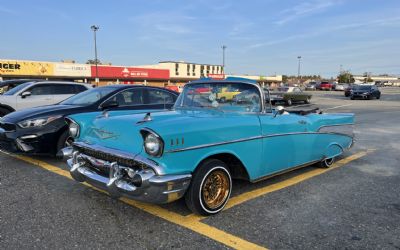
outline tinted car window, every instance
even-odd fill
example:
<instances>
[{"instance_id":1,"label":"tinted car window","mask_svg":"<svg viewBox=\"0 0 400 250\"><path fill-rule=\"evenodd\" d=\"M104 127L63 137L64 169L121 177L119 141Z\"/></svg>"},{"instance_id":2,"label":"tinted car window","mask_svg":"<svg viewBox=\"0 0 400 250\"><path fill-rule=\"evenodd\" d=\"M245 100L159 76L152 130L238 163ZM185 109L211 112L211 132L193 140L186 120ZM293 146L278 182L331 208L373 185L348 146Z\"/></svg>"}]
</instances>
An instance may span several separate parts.
<instances>
[{"instance_id":1,"label":"tinted car window","mask_svg":"<svg viewBox=\"0 0 400 250\"><path fill-rule=\"evenodd\" d=\"M175 96L172 94L168 92L162 90L156 89L150 89L146 91L148 91L149 103L150 104L174 104L175 102Z\"/></svg>"},{"instance_id":2,"label":"tinted car window","mask_svg":"<svg viewBox=\"0 0 400 250\"><path fill-rule=\"evenodd\" d=\"M128 89L121 92L114 96L111 100L113 100L117 102L119 106L126 106L139 105L144 104L143 91L141 88L136 88L134 89Z\"/></svg>"},{"instance_id":3,"label":"tinted car window","mask_svg":"<svg viewBox=\"0 0 400 250\"><path fill-rule=\"evenodd\" d=\"M74 86L75 90L75 93L80 93L87 90L88 89L84 86L80 85L76 85Z\"/></svg>"},{"instance_id":4,"label":"tinted car window","mask_svg":"<svg viewBox=\"0 0 400 250\"><path fill-rule=\"evenodd\" d=\"M67 105L88 105L93 104L103 98L107 95L111 94L115 89L110 87L100 87L98 88L90 89L90 90L83 92L71 97L60 103L60 104Z\"/></svg>"},{"instance_id":5,"label":"tinted car window","mask_svg":"<svg viewBox=\"0 0 400 250\"><path fill-rule=\"evenodd\" d=\"M74 87L75 87L74 85L66 84L54 84L53 86L52 84L53 90L53 94L59 95L68 94L75 94L76 92Z\"/></svg>"},{"instance_id":6,"label":"tinted car window","mask_svg":"<svg viewBox=\"0 0 400 250\"><path fill-rule=\"evenodd\" d=\"M21 90L32 84L33 83L27 82L29 83L26 83L19 85L4 93L4 95L13 95L20 91Z\"/></svg>"},{"instance_id":7,"label":"tinted car window","mask_svg":"<svg viewBox=\"0 0 400 250\"><path fill-rule=\"evenodd\" d=\"M52 91L53 91L52 85L45 84L43 85L37 85L30 88L27 91L31 92L31 95L52 95Z\"/></svg>"}]
</instances>

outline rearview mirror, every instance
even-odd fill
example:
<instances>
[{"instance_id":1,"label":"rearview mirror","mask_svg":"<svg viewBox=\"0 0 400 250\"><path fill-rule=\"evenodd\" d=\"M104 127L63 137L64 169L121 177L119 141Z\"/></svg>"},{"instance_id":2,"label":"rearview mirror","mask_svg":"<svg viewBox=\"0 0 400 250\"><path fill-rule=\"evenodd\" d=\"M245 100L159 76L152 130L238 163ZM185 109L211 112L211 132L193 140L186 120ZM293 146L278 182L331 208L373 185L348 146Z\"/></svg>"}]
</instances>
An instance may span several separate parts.
<instances>
[{"instance_id":1,"label":"rearview mirror","mask_svg":"<svg viewBox=\"0 0 400 250\"><path fill-rule=\"evenodd\" d=\"M31 92L27 91L25 93L24 91L21 95L22 98L26 98L27 96L31 96Z\"/></svg>"},{"instance_id":2,"label":"rearview mirror","mask_svg":"<svg viewBox=\"0 0 400 250\"><path fill-rule=\"evenodd\" d=\"M275 109L276 112L274 116L275 118L278 114L281 115L285 112L285 110L283 106L282 106L277 106Z\"/></svg>"},{"instance_id":3,"label":"rearview mirror","mask_svg":"<svg viewBox=\"0 0 400 250\"><path fill-rule=\"evenodd\" d=\"M107 101L102 104L101 105L100 107L102 110L114 108L119 106L118 102L117 102L113 100L109 100Z\"/></svg>"}]
</instances>

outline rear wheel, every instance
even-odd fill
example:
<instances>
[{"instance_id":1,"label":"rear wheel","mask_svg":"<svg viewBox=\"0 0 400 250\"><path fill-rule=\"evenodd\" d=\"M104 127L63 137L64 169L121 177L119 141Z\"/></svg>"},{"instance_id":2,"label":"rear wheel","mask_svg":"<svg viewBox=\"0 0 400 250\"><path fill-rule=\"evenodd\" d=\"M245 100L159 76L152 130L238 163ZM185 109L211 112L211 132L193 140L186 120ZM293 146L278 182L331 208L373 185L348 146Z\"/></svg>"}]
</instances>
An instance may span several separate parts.
<instances>
[{"instance_id":1,"label":"rear wheel","mask_svg":"<svg viewBox=\"0 0 400 250\"><path fill-rule=\"evenodd\" d=\"M210 159L202 163L195 172L188 190L185 196L185 201L189 209L198 214L203 215L211 215L220 212L225 206L231 194L232 184L231 176L228 168L224 162L214 159Z\"/></svg>"},{"instance_id":2,"label":"rear wheel","mask_svg":"<svg viewBox=\"0 0 400 250\"><path fill-rule=\"evenodd\" d=\"M310 104L311 103L311 99L312 98L308 97L307 98L305 101L306 104Z\"/></svg>"},{"instance_id":3,"label":"rear wheel","mask_svg":"<svg viewBox=\"0 0 400 250\"><path fill-rule=\"evenodd\" d=\"M287 106L291 106L293 104L291 99L288 99L286 102Z\"/></svg>"},{"instance_id":4,"label":"rear wheel","mask_svg":"<svg viewBox=\"0 0 400 250\"><path fill-rule=\"evenodd\" d=\"M381 95L380 97L380 93L377 97L377 99L380 99Z\"/></svg>"},{"instance_id":5,"label":"rear wheel","mask_svg":"<svg viewBox=\"0 0 400 250\"><path fill-rule=\"evenodd\" d=\"M328 158L323 160L324 161L319 162L319 167L324 168L330 168L333 164L335 160L335 159L333 156L332 158Z\"/></svg>"}]
</instances>

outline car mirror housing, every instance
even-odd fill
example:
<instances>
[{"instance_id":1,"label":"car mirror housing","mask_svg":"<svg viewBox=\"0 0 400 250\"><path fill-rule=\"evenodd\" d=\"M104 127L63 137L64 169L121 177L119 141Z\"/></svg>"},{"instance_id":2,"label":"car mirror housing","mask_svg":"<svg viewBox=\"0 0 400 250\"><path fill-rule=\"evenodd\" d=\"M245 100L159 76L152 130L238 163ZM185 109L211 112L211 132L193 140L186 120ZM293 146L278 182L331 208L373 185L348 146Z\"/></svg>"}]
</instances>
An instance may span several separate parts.
<instances>
[{"instance_id":1,"label":"car mirror housing","mask_svg":"<svg viewBox=\"0 0 400 250\"><path fill-rule=\"evenodd\" d=\"M275 108L276 112L274 116L275 118L278 114L281 115L285 112L285 110L283 106L278 106Z\"/></svg>"},{"instance_id":2,"label":"car mirror housing","mask_svg":"<svg viewBox=\"0 0 400 250\"><path fill-rule=\"evenodd\" d=\"M117 102L113 100L109 100L107 101L102 104L101 104L100 108L103 110L114 108L119 106L118 102Z\"/></svg>"},{"instance_id":3,"label":"car mirror housing","mask_svg":"<svg viewBox=\"0 0 400 250\"><path fill-rule=\"evenodd\" d=\"M21 96L23 98L27 98L25 97L31 96L31 92L27 91L26 91L22 93Z\"/></svg>"}]
</instances>

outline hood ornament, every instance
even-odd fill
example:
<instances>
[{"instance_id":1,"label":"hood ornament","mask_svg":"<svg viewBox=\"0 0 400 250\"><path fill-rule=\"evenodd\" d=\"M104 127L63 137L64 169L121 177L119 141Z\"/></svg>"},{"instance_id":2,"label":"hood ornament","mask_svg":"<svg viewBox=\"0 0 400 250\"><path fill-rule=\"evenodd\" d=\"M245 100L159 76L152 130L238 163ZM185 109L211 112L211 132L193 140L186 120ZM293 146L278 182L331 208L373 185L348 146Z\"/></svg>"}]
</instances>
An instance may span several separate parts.
<instances>
[{"instance_id":1,"label":"hood ornament","mask_svg":"<svg viewBox=\"0 0 400 250\"><path fill-rule=\"evenodd\" d=\"M152 121L151 114L149 111L148 113L145 113L147 114L143 117L144 118L136 123L138 124L144 123L147 122Z\"/></svg>"}]
</instances>

